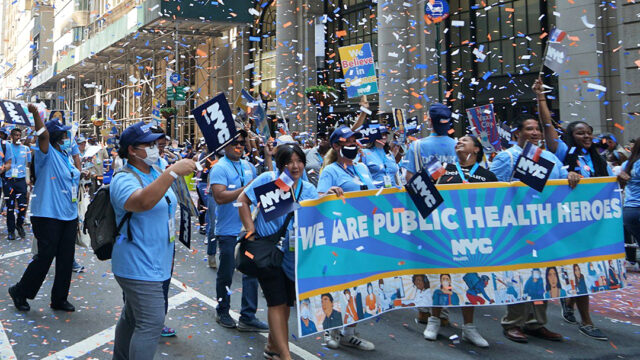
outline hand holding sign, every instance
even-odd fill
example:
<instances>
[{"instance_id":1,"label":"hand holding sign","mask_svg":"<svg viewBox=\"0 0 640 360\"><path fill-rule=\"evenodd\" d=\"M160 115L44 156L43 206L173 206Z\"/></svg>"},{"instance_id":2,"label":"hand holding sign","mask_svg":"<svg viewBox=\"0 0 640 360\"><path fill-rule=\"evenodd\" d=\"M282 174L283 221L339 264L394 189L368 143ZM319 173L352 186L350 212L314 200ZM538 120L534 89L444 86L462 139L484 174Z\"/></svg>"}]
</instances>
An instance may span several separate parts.
<instances>
[{"instance_id":1,"label":"hand holding sign","mask_svg":"<svg viewBox=\"0 0 640 360\"><path fill-rule=\"evenodd\" d=\"M554 165L552 162L541 157L542 149L528 142L525 146L521 155L518 159L514 171L513 178L518 179L535 190L542 192L546 183L550 176Z\"/></svg>"},{"instance_id":2,"label":"hand holding sign","mask_svg":"<svg viewBox=\"0 0 640 360\"><path fill-rule=\"evenodd\" d=\"M408 193L416 206L422 217L426 219L444 200L431 180L429 175L423 170L414 175L405 187Z\"/></svg>"},{"instance_id":3,"label":"hand holding sign","mask_svg":"<svg viewBox=\"0 0 640 360\"><path fill-rule=\"evenodd\" d=\"M275 181L259 186L254 189L254 193L260 204L260 211L262 214L265 221L268 222L272 221L277 218L296 210L300 205L296 202L295 202L291 191L283 192L278 186Z\"/></svg>"},{"instance_id":4,"label":"hand holding sign","mask_svg":"<svg viewBox=\"0 0 640 360\"><path fill-rule=\"evenodd\" d=\"M230 108L224 93L220 94L196 108L190 113L195 117L196 121L202 132L210 152L216 152L226 145L236 136L237 132Z\"/></svg>"}]
</instances>

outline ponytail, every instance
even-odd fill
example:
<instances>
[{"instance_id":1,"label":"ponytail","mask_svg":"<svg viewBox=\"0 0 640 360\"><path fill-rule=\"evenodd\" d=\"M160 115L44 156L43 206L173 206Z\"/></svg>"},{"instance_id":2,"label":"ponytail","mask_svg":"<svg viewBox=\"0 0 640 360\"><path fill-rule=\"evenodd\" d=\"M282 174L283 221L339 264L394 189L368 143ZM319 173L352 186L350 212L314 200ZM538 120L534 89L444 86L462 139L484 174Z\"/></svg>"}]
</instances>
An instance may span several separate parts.
<instances>
[{"instance_id":1,"label":"ponytail","mask_svg":"<svg viewBox=\"0 0 640 360\"><path fill-rule=\"evenodd\" d=\"M332 148L328 150L329 151L325 154L324 161L322 167L320 171L321 173L324 169L324 168L331 164L336 162L338 158L338 155L336 151Z\"/></svg>"}]
</instances>

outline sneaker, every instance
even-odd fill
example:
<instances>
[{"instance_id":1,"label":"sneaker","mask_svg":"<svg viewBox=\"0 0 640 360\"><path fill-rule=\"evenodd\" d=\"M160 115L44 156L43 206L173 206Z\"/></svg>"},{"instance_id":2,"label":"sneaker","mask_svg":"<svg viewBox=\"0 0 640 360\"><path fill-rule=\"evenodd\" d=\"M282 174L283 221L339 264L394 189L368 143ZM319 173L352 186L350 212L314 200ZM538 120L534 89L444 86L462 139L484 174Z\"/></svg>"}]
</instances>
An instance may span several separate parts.
<instances>
[{"instance_id":1,"label":"sneaker","mask_svg":"<svg viewBox=\"0 0 640 360\"><path fill-rule=\"evenodd\" d=\"M161 332L161 336L164 337L172 337L176 336L176 331L170 327L164 326Z\"/></svg>"},{"instance_id":2,"label":"sneaker","mask_svg":"<svg viewBox=\"0 0 640 360\"><path fill-rule=\"evenodd\" d=\"M18 234L22 240L26 238L26 234L25 231L22 226L17 226L17 230Z\"/></svg>"},{"instance_id":3,"label":"sneaker","mask_svg":"<svg viewBox=\"0 0 640 360\"><path fill-rule=\"evenodd\" d=\"M561 300L560 298L562 316L565 321L571 324L576 324L578 323L576 317L575 317L573 308L569 307L565 298L562 298Z\"/></svg>"},{"instance_id":4,"label":"sneaker","mask_svg":"<svg viewBox=\"0 0 640 360\"><path fill-rule=\"evenodd\" d=\"M333 329L335 330L325 331L323 337L324 342L328 348L333 349L338 349L340 344L340 335L339 330Z\"/></svg>"},{"instance_id":5,"label":"sneaker","mask_svg":"<svg viewBox=\"0 0 640 360\"><path fill-rule=\"evenodd\" d=\"M627 272L640 272L640 263L636 262L630 262L626 260L625 261L625 268Z\"/></svg>"},{"instance_id":6,"label":"sneaker","mask_svg":"<svg viewBox=\"0 0 640 360\"><path fill-rule=\"evenodd\" d=\"M350 336L340 336L340 342L339 340L340 345L351 347L366 351L371 351L375 349L375 347L373 343L359 337L358 334L355 334Z\"/></svg>"},{"instance_id":7,"label":"sneaker","mask_svg":"<svg viewBox=\"0 0 640 360\"><path fill-rule=\"evenodd\" d=\"M84 266L81 265L74 260L72 267L72 271L78 273L83 273L84 271Z\"/></svg>"},{"instance_id":8,"label":"sneaker","mask_svg":"<svg viewBox=\"0 0 640 360\"><path fill-rule=\"evenodd\" d=\"M216 257L215 255L208 255L208 266L211 268L215 269L217 268L217 264Z\"/></svg>"},{"instance_id":9,"label":"sneaker","mask_svg":"<svg viewBox=\"0 0 640 360\"><path fill-rule=\"evenodd\" d=\"M431 316L428 320L428 324L423 333L425 339L433 341L437 339L438 334L441 324L441 320L440 318Z\"/></svg>"},{"instance_id":10,"label":"sneaker","mask_svg":"<svg viewBox=\"0 0 640 360\"><path fill-rule=\"evenodd\" d=\"M238 321L237 328L239 331L246 332L268 332L269 330L269 326L265 323L256 318L255 318L248 322L242 321L243 320Z\"/></svg>"},{"instance_id":11,"label":"sneaker","mask_svg":"<svg viewBox=\"0 0 640 360\"><path fill-rule=\"evenodd\" d=\"M226 328L230 328L232 329L237 327L236 323L227 312L222 314L216 314L216 322L222 326Z\"/></svg>"},{"instance_id":12,"label":"sneaker","mask_svg":"<svg viewBox=\"0 0 640 360\"><path fill-rule=\"evenodd\" d=\"M579 328L579 332L586 336L590 337L591 338L604 341L608 340L608 337L598 328L593 325L588 324L588 325L583 324Z\"/></svg>"},{"instance_id":13,"label":"sneaker","mask_svg":"<svg viewBox=\"0 0 640 360\"><path fill-rule=\"evenodd\" d=\"M467 341L479 347L485 348L489 346L489 344L479 333L475 325L473 324L466 324L462 326L462 339Z\"/></svg>"},{"instance_id":14,"label":"sneaker","mask_svg":"<svg viewBox=\"0 0 640 360\"><path fill-rule=\"evenodd\" d=\"M10 233L8 233L7 238L9 240L15 240L16 238L14 233L12 232Z\"/></svg>"},{"instance_id":15,"label":"sneaker","mask_svg":"<svg viewBox=\"0 0 640 360\"><path fill-rule=\"evenodd\" d=\"M207 233L206 229L204 228L200 228L199 230L199 234L204 235L208 234Z\"/></svg>"}]
</instances>

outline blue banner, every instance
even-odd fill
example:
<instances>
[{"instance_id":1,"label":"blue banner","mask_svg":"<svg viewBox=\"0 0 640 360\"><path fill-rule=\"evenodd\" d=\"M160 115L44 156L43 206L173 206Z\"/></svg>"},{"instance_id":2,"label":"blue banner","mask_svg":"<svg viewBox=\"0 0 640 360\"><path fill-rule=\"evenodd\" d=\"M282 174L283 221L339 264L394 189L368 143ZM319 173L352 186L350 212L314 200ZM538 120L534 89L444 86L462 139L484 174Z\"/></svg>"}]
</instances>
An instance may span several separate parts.
<instances>
[{"instance_id":1,"label":"blue banner","mask_svg":"<svg viewBox=\"0 0 640 360\"><path fill-rule=\"evenodd\" d=\"M613 177L582 180L572 191L565 180L550 180L541 194L520 182L437 185L444 202L424 220L405 190L365 191L347 194L341 199L331 196L301 203L302 207L297 211L296 278L299 312L299 335L302 336L356 322L394 309L417 306L457 306L503 304L579 295L622 288L625 282L622 206L618 185Z\"/></svg>"}]
</instances>

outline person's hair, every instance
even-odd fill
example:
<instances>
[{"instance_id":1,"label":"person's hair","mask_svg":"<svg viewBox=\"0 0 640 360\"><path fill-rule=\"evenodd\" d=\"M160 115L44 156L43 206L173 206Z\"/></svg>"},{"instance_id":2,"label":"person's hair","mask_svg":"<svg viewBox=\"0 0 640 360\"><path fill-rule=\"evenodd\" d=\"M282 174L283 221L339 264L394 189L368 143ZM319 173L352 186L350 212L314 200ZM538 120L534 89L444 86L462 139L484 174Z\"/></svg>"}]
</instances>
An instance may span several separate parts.
<instances>
[{"instance_id":1,"label":"person's hair","mask_svg":"<svg viewBox=\"0 0 640 360\"><path fill-rule=\"evenodd\" d=\"M628 173L630 175L634 164L640 157L640 138L637 138L634 142L629 159L628 158L626 166L624 170L624 171Z\"/></svg>"},{"instance_id":2,"label":"person's hair","mask_svg":"<svg viewBox=\"0 0 640 360\"><path fill-rule=\"evenodd\" d=\"M422 278L424 285L425 289L431 288L430 287L430 283L426 275L422 274L424 275L413 275L412 278L412 282L415 286L415 282L417 278Z\"/></svg>"},{"instance_id":3,"label":"person's hair","mask_svg":"<svg viewBox=\"0 0 640 360\"><path fill-rule=\"evenodd\" d=\"M325 155L324 157L324 161L320 171L321 173L324 169L324 168L331 164L336 162L338 158L338 152L333 149L333 145L330 146L332 146Z\"/></svg>"},{"instance_id":4,"label":"person's hair","mask_svg":"<svg viewBox=\"0 0 640 360\"><path fill-rule=\"evenodd\" d=\"M573 267L574 276L576 281L576 285L577 287L577 283L581 280L580 279L584 278L584 275L581 270L578 264L574 264ZM575 276L575 270L577 267L580 273L580 277Z\"/></svg>"},{"instance_id":5,"label":"person's hair","mask_svg":"<svg viewBox=\"0 0 640 360\"><path fill-rule=\"evenodd\" d=\"M565 133L565 142L568 148L570 149L565 158L564 165L568 165L568 171L575 171L579 172L578 160L579 156L583 149L578 145L573 136L573 132L578 125L584 125L593 131L593 129L590 125L583 121L573 121L567 127ZM604 158L599 153L596 146L592 146L588 149L584 149L590 156L593 163L594 169L592 169L596 177L603 176L608 176L607 164Z\"/></svg>"},{"instance_id":6,"label":"person's hair","mask_svg":"<svg viewBox=\"0 0 640 360\"><path fill-rule=\"evenodd\" d=\"M538 121L534 115L527 113L522 113L518 115L512 120L512 128L513 128L519 131L520 130L524 127L524 123L528 120L533 120Z\"/></svg>"},{"instance_id":7,"label":"person's hair","mask_svg":"<svg viewBox=\"0 0 640 360\"><path fill-rule=\"evenodd\" d=\"M291 160L293 154L296 153L306 167L306 157L304 151L300 148L298 144L284 144L277 147L275 157L276 166L279 171L283 171L285 167Z\"/></svg>"},{"instance_id":8,"label":"person's hair","mask_svg":"<svg viewBox=\"0 0 640 360\"><path fill-rule=\"evenodd\" d=\"M553 267L548 267L546 268L545 279L546 284L544 288L548 291L552 290L549 282L548 279L549 274L551 270L555 271L555 274L557 282L557 287L560 288L561 288L561 284L558 271L556 267L555 266Z\"/></svg>"},{"instance_id":9,"label":"person's hair","mask_svg":"<svg viewBox=\"0 0 640 360\"><path fill-rule=\"evenodd\" d=\"M449 277L450 283L452 279L451 280L451 275L447 273L443 273L441 274L440 275L440 286L441 290L443 288L442 283L443 276L445 276Z\"/></svg>"},{"instance_id":10,"label":"person's hair","mask_svg":"<svg viewBox=\"0 0 640 360\"><path fill-rule=\"evenodd\" d=\"M329 293L325 293L321 295L321 299L323 297L327 297L332 303L334 300L331 294Z\"/></svg>"},{"instance_id":11,"label":"person's hair","mask_svg":"<svg viewBox=\"0 0 640 360\"><path fill-rule=\"evenodd\" d=\"M13 128L11 131L11 134L19 132L20 133L22 133L22 129L15 127L17 128Z\"/></svg>"},{"instance_id":12,"label":"person's hair","mask_svg":"<svg viewBox=\"0 0 640 360\"><path fill-rule=\"evenodd\" d=\"M343 295L344 293L346 296L347 292L349 294L352 292L348 289L346 289L343 291Z\"/></svg>"},{"instance_id":13,"label":"person's hair","mask_svg":"<svg viewBox=\"0 0 640 360\"><path fill-rule=\"evenodd\" d=\"M480 149L478 153L476 155L476 163L480 163L483 159L484 155L484 152L482 144L478 138L470 134L468 134L463 137L468 137L472 139L474 146Z\"/></svg>"}]
</instances>

